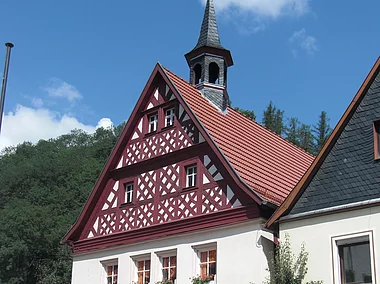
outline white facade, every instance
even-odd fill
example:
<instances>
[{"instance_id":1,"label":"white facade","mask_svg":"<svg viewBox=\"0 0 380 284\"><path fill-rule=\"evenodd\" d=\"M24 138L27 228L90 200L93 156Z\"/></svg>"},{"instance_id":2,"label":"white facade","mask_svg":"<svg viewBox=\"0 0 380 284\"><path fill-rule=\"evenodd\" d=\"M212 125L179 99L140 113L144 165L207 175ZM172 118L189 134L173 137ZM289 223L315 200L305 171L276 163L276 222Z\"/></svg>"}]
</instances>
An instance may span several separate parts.
<instances>
[{"instance_id":1,"label":"white facade","mask_svg":"<svg viewBox=\"0 0 380 284\"><path fill-rule=\"evenodd\" d=\"M343 242L347 244L364 240L369 240L372 282L367 282L375 284L380 280L379 267L377 259L380 255L380 206L379 206L337 213L330 213L327 215L298 220L291 220L280 222L280 238L284 240L285 234L289 234L293 252L297 255L303 242L309 255L308 266L308 273L304 282L322 280L324 284L328 284L332 283L337 284L341 284L340 261L338 247ZM354 282L358 284L364 282Z\"/></svg>"},{"instance_id":2,"label":"white facade","mask_svg":"<svg viewBox=\"0 0 380 284\"><path fill-rule=\"evenodd\" d=\"M162 257L175 253L177 260L177 284L191 283L190 279L200 274L199 261L199 251L211 249L216 249L217 253L216 278L214 284L227 284L236 283L241 284L262 283L268 274L266 270L267 266L267 260L270 256L270 252L273 248L273 244L270 240L271 234L261 230L262 219L236 225L203 231L198 231L193 233L158 239L141 243L94 252L74 255L73 264L72 284L102 284L106 283L106 265L118 264L118 284L130 284L137 281L137 272L136 261L149 258L151 262L151 276L150 283L152 284L162 280Z\"/></svg>"}]
</instances>

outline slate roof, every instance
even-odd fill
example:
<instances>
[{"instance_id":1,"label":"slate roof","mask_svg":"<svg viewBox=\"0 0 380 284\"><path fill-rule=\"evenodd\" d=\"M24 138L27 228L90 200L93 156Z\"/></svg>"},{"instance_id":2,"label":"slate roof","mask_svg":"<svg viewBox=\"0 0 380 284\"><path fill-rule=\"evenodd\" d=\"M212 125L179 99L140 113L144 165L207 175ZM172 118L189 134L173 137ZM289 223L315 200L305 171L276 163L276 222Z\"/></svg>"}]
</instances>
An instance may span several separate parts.
<instances>
[{"instance_id":1,"label":"slate roof","mask_svg":"<svg viewBox=\"0 0 380 284\"><path fill-rule=\"evenodd\" d=\"M320 152L307 172L296 187L268 221L267 226L271 225L283 215L301 213L364 201L380 197L380 160L374 160L374 145L373 122L380 119L380 56L365 80Z\"/></svg>"},{"instance_id":2,"label":"slate roof","mask_svg":"<svg viewBox=\"0 0 380 284\"><path fill-rule=\"evenodd\" d=\"M227 113L223 114L206 100L196 88L165 68L167 74L179 92L185 100L198 119L203 125L214 141L242 180L262 198L267 201L279 205L287 196L304 174L313 161L314 156L295 146L289 142L256 122L249 119L233 109L227 106Z\"/></svg>"},{"instance_id":3,"label":"slate roof","mask_svg":"<svg viewBox=\"0 0 380 284\"><path fill-rule=\"evenodd\" d=\"M215 11L214 7L213 0L207 0L204 16L201 28L200 34L197 45L194 49L197 49L204 46L213 47L217 48L224 49L221 44L220 41L217 24L216 19Z\"/></svg>"}]
</instances>

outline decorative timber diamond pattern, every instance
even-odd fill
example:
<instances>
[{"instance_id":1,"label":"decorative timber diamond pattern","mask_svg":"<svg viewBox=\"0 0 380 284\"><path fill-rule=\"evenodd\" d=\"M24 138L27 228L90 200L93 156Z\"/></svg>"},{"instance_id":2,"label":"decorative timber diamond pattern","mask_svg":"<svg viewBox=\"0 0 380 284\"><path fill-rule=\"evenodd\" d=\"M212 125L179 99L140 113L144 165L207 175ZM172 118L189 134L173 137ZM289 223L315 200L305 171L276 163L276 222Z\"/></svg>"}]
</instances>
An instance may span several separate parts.
<instances>
[{"instance_id":1,"label":"decorative timber diamond pattern","mask_svg":"<svg viewBox=\"0 0 380 284\"><path fill-rule=\"evenodd\" d=\"M170 198L163 200L160 201L158 207L158 223L161 223L169 221L176 219L175 218L177 207L177 199L172 197L173 198Z\"/></svg>"},{"instance_id":2,"label":"decorative timber diamond pattern","mask_svg":"<svg viewBox=\"0 0 380 284\"><path fill-rule=\"evenodd\" d=\"M202 196L202 213L208 213L220 210L222 209L226 199L222 189L218 187L214 187L216 188L207 189L203 191Z\"/></svg>"},{"instance_id":3,"label":"decorative timber diamond pattern","mask_svg":"<svg viewBox=\"0 0 380 284\"><path fill-rule=\"evenodd\" d=\"M176 129L171 129L166 131L149 137L142 141L135 142L128 145L126 149L125 161L125 165L129 165L134 164L143 160L166 154L174 151L188 147L193 145L192 141L181 127Z\"/></svg>"},{"instance_id":4,"label":"decorative timber diamond pattern","mask_svg":"<svg viewBox=\"0 0 380 284\"><path fill-rule=\"evenodd\" d=\"M137 197L136 195L137 200L141 201L153 198L154 194L155 194L156 180L157 175L155 171L151 171L147 173L143 173L138 177L137 182L137 187L136 191L137 193Z\"/></svg>"},{"instance_id":5,"label":"decorative timber diamond pattern","mask_svg":"<svg viewBox=\"0 0 380 284\"><path fill-rule=\"evenodd\" d=\"M178 197L178 216L181 220L181 218L189 217L197 215L197 202L198 198L196 190L195 192L191 192L183 194Z\"/></svg>"},{"instance_id":6,"label":"decorative timber diamond pattern","mask_svg":"<svg viewBox=\"0 0 380 284\"><path fill-rule=\"evenodd\" d=\"M134 227L135 212L135 208L131 207L132 208L129 208L121 210L120 219L119 230L121 231L125 231L129 229L133 229Z\"/></svg>"},{"instance_id":7,"label":"decorative timber diamond pattern","mask_svg":"<svg viewBox=\"0 0 380 284\"><path fill-rule=\"evenodd\" d=\"M115 212L107 214L105 214L100 216L99 219L98 231L98 235L106 235L114 233L116 230L116 222L117 216Z\"/></svg>"},{"instance_id":8,"label":"decorative timber diamond pattern","mask_svg":"<svg viewBox=\"0 0 380 284\"><path fill-rule=\"evenodd\" d=\"M160 171L159 175L160 185L160 194L161 196L172 193L176 192L179 187L180 179L180 166L176 164L174 164L169 166L163 167Z\"/></svg>"},{"instance_id":9,"label":"decorative timber diamond pattern","mask_svg":"<svg viewBox=\"0 0 380 284\"><path fill-rule=\"evenodd\" d=\"M154 210L154 205L153 203L149 203L149 204L140 205L140 206L136 208L135 219L135 227L138 228L145 227L153 224L154 222L153 214Z\"/></svg>"},{"instance_id":10,"label":"decorative timber diamond pattern","mask_svg":"<svg viewBox=\"0 0 380 284\"><path fill-rule=\"evenodd\" d=\"M108 209L111 208L116 208L117 206L118 195L117 194L119 186L119 181L116 181L114 185L109 194L109 195L102 208L103 211Z\"/></svg>"}]
</instances>

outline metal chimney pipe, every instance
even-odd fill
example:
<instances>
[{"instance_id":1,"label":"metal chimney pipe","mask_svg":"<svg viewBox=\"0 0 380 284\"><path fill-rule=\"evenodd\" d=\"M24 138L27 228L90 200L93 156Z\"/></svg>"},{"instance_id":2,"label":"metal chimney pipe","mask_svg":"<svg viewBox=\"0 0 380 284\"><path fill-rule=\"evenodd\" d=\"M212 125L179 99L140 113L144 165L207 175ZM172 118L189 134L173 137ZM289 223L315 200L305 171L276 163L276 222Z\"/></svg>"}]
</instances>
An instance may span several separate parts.
<instances>
[{"instance_id":1,"label":"metal chimney pipe","mask_svg":"<svg viewBox=\"0 0 380 284\"><path fill-rule=\"evenodd\" d=\"M0 101L0 134L1 132L2 121L4 106L5 96L6 88L8 73L10 58L11 50L14 46L12 43L8 42L6 44L5 42L6 50L6 55L5 64L2 82L2 87Z\"/></svg>"}]
</instances>

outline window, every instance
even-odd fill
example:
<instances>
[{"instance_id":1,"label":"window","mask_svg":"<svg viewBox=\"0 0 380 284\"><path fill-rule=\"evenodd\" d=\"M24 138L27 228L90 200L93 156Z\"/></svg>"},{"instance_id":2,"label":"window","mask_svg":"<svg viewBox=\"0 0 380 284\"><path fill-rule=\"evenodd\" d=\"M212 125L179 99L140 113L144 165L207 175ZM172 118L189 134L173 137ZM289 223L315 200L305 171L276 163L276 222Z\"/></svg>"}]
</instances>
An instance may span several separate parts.
<instances>
[{"instance_id":1,"label":"window","mask_svg":"<svg viewBox=\"0 0 380 284\"><path fill-rule=\"evenodd\" d=\"M110 265L106 266L107 275L106 282L108 284L117 284L118 272L118 265Z\"/></svg>"},{"instance_id":2,"label":"window","mask_svg":"<svg viewBox=\"0 0 380 284\"><path fill-rule=\"evenodd\" d=\"M163 281L168 280L170 280L174 282L176 279L176 256L167 256L169 257L164 257L162 258L162 262L163 270L162 268L163 276Z\"/></svg>"},{"instance_id":3,"label":"window","mask_svg":"<svg viewBox=\"0 0 380 284\"><path fill-rule=\"evenodd\" d=\"M154 115L149 116L149 132L153 132L157 130L158 126L158 114L154 114Z\"/></svg>"},{"instance_id":4,"label":"window","mask_svg":"<svg viewBox=\"0 0 380 284\"><path fill-rule=\"evenodd\" d=\"M165 111L165 127L172 126L174 124L175 116L175 110L174 108L170 108Z\"/></svg>"},{"instance_id":5,"label":"window","mask_svg":"<svg viewBox=\"0 0 380 284\"><path fill-rule=\"evenodd\" d=\"M137 273L138 279L137 284L146 284L150 283L150 260L141 260L137 261Z\"/></svg>"},{"instance_id":6,"label":"window","mask_svg":"<svg viewBox=\"0 0 380 284\"><path fill-rule=\"evenodd\" d=\"M133 199L133 183L127 183L129 184L125 184L125 201L123 202L128 203L132 203Z\"/></svg>"},{"instance_id":7,"label":"window","mask_svg":"<svg viewBox=\"0 0 380 284\"><path fill-rule=\"evenodd\" d=\"M371 233L364 233L351 237L337 238L334 240L335 244L335 260L334 267L336 283L346 284L369 283L373 283L373 268L374 270L373 261L373 254L371 250L372 237Z\"/></svg>"},{"instance_id":8,"label":"window","mask_svg":"<svg viewBox=\"0 0 380 284\"><path fill-rule=\"evenodd\" d=\"M380 120L373 122L374 140L374 158L376 159L380 159Z\"/></svg>"},{"instance_id":9,"label":"window","mask_svg":"<svg viewBox=\"0 0 380 284\"><path fill-rule=\"evenodd\" d=\"M191 166L186 167L186 187L192 187L196 186L197 182L196 183L197 175L197 166L195 165Z\"/></svg>"},{"instance_id":10,"label":"window","mask_svg":"<svg viewBox=\"0 0 380 284\"><path fill-rule=\"evenodd\" d=\"M208 250L206 251L200 251L200 275L202 278L209 277L213 280L214 280L216 273L216 250Z\"/></svg>"}]
</instances>

